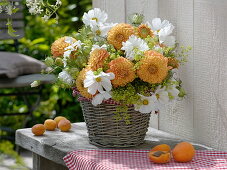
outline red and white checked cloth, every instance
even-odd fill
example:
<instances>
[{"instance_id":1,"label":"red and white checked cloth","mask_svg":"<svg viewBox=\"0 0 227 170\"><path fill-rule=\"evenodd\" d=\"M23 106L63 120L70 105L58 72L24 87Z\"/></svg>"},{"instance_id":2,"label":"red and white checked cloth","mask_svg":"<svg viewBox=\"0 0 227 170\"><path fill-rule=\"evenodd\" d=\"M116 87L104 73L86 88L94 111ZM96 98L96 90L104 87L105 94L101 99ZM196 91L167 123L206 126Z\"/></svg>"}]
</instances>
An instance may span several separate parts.
<instances>
[{"instance_id":1,"label":"red and white checked cloth","mask_svg":"<svg viewBox=\"0 0 227 170\"><path fill-rule=\"evenodd\" d=\"M102 150L78 150L70 152L63 158L65 163L70 170L150 170L148 169L157 170L170 170L174 169L183 170L187 169L188 170L204 170L227 169L227 152L201 150L196 151L196 155L191 162L185 163L178 163L171 160L171 162L166 164L157 164L153 163L149 160L148 155L149 150L115 150L106 149Z\"/></svg>"}]
</instances>

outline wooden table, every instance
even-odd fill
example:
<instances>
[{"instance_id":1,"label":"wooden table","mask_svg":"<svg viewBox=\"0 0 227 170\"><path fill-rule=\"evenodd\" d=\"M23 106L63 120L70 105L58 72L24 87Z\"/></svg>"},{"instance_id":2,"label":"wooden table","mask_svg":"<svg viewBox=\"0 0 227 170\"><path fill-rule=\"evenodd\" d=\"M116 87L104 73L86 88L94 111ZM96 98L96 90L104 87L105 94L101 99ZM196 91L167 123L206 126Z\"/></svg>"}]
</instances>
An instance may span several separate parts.
<instances>
[{"instance_id":1,"label":"wooden table","mask_svg":"<svg viewBox=\"0 0 227 170\"><path fill-rule=\"evenodd\" d=\"M74 123L70 132L60 132L59 130L51 131L46 131L43 136L34 136L31 131L31 128L24 129L20 129L16 131L16 144L20 146L33 152L33 170L63 170L67 169L64 163L63 158L67 153L67 152L79 149L102 149L90 144L88 138L87 131L85 123ZM178 137L167 133L153 128L149 128L146 136L144 144L140 145L136 147L128 148L126 149L149 149L156 145L165 143L170 145L172 147L177 143L183 140ZM205 146L197 144L194 144L196 149L212 149Z\"/></svg>"}]
</instances>

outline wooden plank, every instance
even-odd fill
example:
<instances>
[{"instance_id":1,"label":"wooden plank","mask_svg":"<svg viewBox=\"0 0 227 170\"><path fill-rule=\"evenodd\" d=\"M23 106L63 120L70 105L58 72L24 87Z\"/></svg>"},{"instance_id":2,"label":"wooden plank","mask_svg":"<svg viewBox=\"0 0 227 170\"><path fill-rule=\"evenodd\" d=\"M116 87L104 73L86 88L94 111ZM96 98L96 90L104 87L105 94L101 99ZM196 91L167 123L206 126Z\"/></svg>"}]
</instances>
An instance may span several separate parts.
<instances>
[{"instance_id":1,"label":"wooden plank","mask_svg":"<svg viewBox=\"0 0 227 170\"><path fill-rule=\"evenodd\" d=\"M22 21L13 21L13 28L23 28L24 26L24 22ZM0 30L8 27L7 26L7 24L6 26L7 22L8 21L1 21L0 19Z\"/></svg>"},{"instance_id":2,"label":"wooden plank","mask_svg":"<svg viewBox=\"0 0 227 170\"><path fill-rule=\"evenodd\" d=\"M187 93L186 99L181 101L175 101L167 105L168 106L160 111L160 129L168 132L173 133L187 139L193 139L193 82L193 52L192 50L190 57L189 55L189 60L184 66L180 67L179 75L183 82L183 86ZM162 20L165 19L169 20L175 27L174 35L175 35L177 40L181 45L188 46L193 46L193 1L189 0L159 0L158 9L158 15Z\"/></svg>"},{"instance_id":3,"label":"wooden plank","mask_svg":"<svg viewBox=\"0 0 227 170\"><path fill-rule=\"evenodd\" d=\"M24 17L22 12L18 12L14 14L10 16L11 17L10 18L19 20L23 20ZM0 15L0 20L7 20L5 19L9 18L9 15L3 13L3 14Z\"/></svg>"},{"instance_id":4,"label":"wooden plank","mask_svg":"<svg viewBox=\"0 0 227 170\"><path fill-rule=\"evenodd\" d=\"M197 141L214 147L218 149L227 151L227 87L227 76L226 72L227 60L226 53L227 55L227 22L226 17L227 1L223 0L218 1L214 0L198 0L194 2L194 47L194 95L195 109L194 107L195 116L194 120L195 124L195 137Z\"/></svg>"},{"instance_id":5,"label":"wooden plank","mask_svg":"<svg viewBox=\"0 0 227 170\"><path fill-rule=\"evenodd\" d=\"M16 32L15 34L20 36L14 37L13 37L7 34L9 33L7 31L9 30L5 29L0 29L0 40L11 39L18 39L24 37L24 30L22 29L16 29L15 28Z\"/></svg>"},{"instance_id":6,"label":"wooden plank","mask_svg":"<svg viewBox=\"0 0 227 170\"><path fill-rule=\"evenodd\" d=\"M113 23L119 22L117 23L125 22L126 17L125 14L125 0L93 0L93 7L95 8L99 8L105 11L108 15L108 22L115 22Z\"/></svg>"}]
</instances>

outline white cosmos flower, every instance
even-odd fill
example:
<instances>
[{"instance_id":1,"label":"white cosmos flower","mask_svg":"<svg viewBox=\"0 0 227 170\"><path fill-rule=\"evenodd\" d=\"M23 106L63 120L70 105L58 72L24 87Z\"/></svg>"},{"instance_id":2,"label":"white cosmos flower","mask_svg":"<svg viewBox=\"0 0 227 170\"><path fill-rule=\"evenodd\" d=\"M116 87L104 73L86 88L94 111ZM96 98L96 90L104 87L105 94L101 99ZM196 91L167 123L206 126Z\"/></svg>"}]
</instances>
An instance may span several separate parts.
<instances>
[{"instance_id":1,"label":"white cosmos flower","mask_svg":"<svg viewBox=\"0 0 227 170\"><path fill-rule=\"evenodd\" d=\"M59 73L58 78L65 83L69 85L72 85L74 82L73 78L71 76L67 71L63 70L63 71Z\"/></svg>"},{"instance_id":2,"label":"white cosmos flower","mask_svg":"<svg viewBox=\"0 0 227 170\"><path fill-rule=\"evenodd\" d=\"M127 41L122 43L123 47L122 46L121 50L125 50L126 56L129 60L134 60L135 53L135 49L136 50L143 52L147 50L149 50L149 48L147 44L144 40L140 38L135 36L136 35L131 35Z\"/></svg>"},{"instance_id":3,"label":"white cosmos flower","mask_svg":"<svg viewBox=\"0 0 227 170\"><path fill-rule=\"evenodd\" d=\"M92 47L91 52L95 50L96 49L107 49L107 45L105 44L101 46L100 46L96 44L95 43Z\"/></svg>"},{"instance_id":4,"label":"white cosmos flower","mask_svg":"<svg viewBox=\"0 0 227 170\"><path fill-rule=\"evenodd\" d=\"M154 32L154 34L158 35L160 44L162 44L162 43L167 46L172 47L175 45L175 37L173 36L169 36L173 31L174 27L169 21L165 20L161 22L161 19L159 18L154 18L152 21L152 25L151 27Z\"/></svg>"},{"instance_id":5,"label":"white cosmos flower","mask_svg":"<svg viewBox=\"0 0 227 170\"><path fill-rule=\"evenodd\" d=\"M107 23L103 24L102 23L95 25L91 25L91 29L94 35L98 37L106 37L108 32L109 32L110 29L118 23Z\"/></svg>"},{"instance_id":6,"label":"white cosmos flower","mask_svg":"<svg viewBox=\"0 0 227 170\"><path fill-rule=\"evenodd\" d=\"M55 5L61 5L62 4L61 0L57 0Z\"/></svg>"},{"instance_id":7,"label":"white cosmos flower","mask_svg":"<svg viewBox=\"0 0 227 170\"><path fill-rule=\"evenodd\" d=\"M99 105L100 104L101 104L104 99L106 100L111 98L112 97L109 92L105 91L104 91L100 93L99 93L96 95L95 96L92 100L92 104L95 106Z\"/></svg>"},{"instance_id":8,"label":"white cosmos flower","mask_svg":"<svg viewBox=\"0 0 227 170\"><path fill-rule=\"evenodd\" d=\"M161 22L161 19L159 18L154 18L152 21L151 29L152 27L152 29L156 34L162 29L171 24L170 23L168 20L165 20Z\"/></svg>"},{"instance_id":9,"label":"white cosmos flower","mask_svg":"<svg viewBox=\"0 0 227 170\"><path fill-rule=\"evenodd\" d=\"M110 80L113 80L115 77L114 73L107 73L101 72L97 75L95 75L93 71L88 71L86 74L86 76L84 82L84 87L87 88L88 88L88 93L92 94L93 96L97 91L100 92L100 93L104 91L104 89L109 92L112 88L112 85Z\"/></svg>"},{"instance_id":10,"label":"white cosmos flower","mask_svg":"<svg viewBox=\"0 0 227 170\"><path fill-rule=\"evenodd\" d=\"M164 43L166 41L171 41L172 40L173 42L173 36L168 36L173 32L174 26L171 24L167 26L162 29L158 32L159 40L160 43ZM175 42L175 37L174 40Z\"/></svg>"},{"instance_id":11,"label":"white cosmos flower","mask_svg":"<svg viewBox=\"0 0 227 170\"><path fill-rule=\"evenodd\" d=\"M84 13L83 17L82 18L83 23L88 26L98 25L98 24L106 22L106 21L108 17L108 16L103 10L102 12L99 8L95 8L93 9L88 11L88 13Z\"/></svg>"},{"instance_id":12,"label":"white cosmos flower","mask_svg":"<svg viewBox=\"0 0 227 170\"><path fill-rule=\"evenodd\" d=\"M175 82L172 86L168 86L166 89L169 94L171 97L171 99L177 99L180 92L176 87L177 82L175 80L176 84Z\"/></svg>"},{"instance_id":13,"label":"white cosmos flower","mask_svg":"<svg viewBox=\"0 0 227 170\"><path fill-rule=\"evenodd\" d=\"M10 3L9 5L5 6L5 11L8 15L12 15L13 11L13 7Z\"/></svg>"},{"instance_id":14,"label":"white cosmos flower","mask_svg":"<svg viewBox=\"0 0 227 170\"><path fill-rule=\"evenodd\" d=\"M156 97L157 101L158 106L159 105L163 105L168 103L169 101L169 97L168 93L165 88L161 88L161 86L159 86L154 93L151 93Z\"/></svg>"},{"instance_id":15,"label":"white cosmos flower","mask_svg":"<svg viewBox=\"0 0 227 170\"><path fill-rule=\"evenodd\" d=\"M158 110L156 108L156 99L153 95L148 97L146 96L141 95L139 94L141 98L139 99L142 101L142 105L139 105L135 104L134 106L136 111L139 111L141 113L152 113L150 112Z\"/></svg>"},{"instance_id":16,"label":"white cosmos flower","mask_svg":"<svg viewBox=\"0 0 227 170\"><path fill-rule=\"evenodd\" d=\"M65 42L66 42L72 45L67 46L69 47L64 48L65 52L64 51L63 60L64 66L65 68L67 64L67 60L70 56L73 51L75 51L83 45L83 43L79 40L73 43L73 39L71 37L67 37L65 40Z\"/></svg>"}]
</instances>

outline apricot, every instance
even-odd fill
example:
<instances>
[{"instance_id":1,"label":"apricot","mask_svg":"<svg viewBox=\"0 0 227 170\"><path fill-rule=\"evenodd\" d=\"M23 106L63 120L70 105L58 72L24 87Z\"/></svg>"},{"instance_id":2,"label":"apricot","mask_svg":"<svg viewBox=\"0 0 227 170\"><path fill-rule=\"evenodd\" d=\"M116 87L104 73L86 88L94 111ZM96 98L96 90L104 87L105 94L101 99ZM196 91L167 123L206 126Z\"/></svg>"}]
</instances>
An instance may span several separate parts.
<instances>
[{"instance_id":1,"label":"apricot","mask_svg":"<svg viewBox=\"0 0 227 170\"><path fill-rule=\"evenodd\" d=\"M55 121L51 119L47 119L46 121L45 119L44 125L46 129L46 130L53 131L54 131L57 126L57 125L56 121Z\"/></svg>"},{"instance_id":2,"label":"apricot","mask_svg":"<svg viewBox=\"0 0 227 170\"><path fill-rule=\"evenodd\" d=\"M46 130L44 125L42 124L37 124L33 126L32 129L32 133L37 136L40 136L44 134L45 130Z\"/></svg>"},{"instance_id":3,"label":"apricot","mask_svg":"<svg viewBox=\"0 0 227 170\"><path fill-rule=\"evenodd\" d=\"M64 119L60 120L60 122L58 123L58 127L61 131L65 132L70 130L71 128L71 122L70 121L66 119Z\"/></svg>"},{"instance_id":4,"label":"apricot","mask_svg":"<svg viewBox=\"0 0 227 170\"><path fill-rule=\"evenodd\" d=\"M178 143L174 148L172 151L172 155L175 161L180 162L188 162L192 160L195 154L195 150L192 144L187 142L180 142L182 143Z\"/></svg>"},{"instance_id":5,"label":"apricot","mask_svg":"<svg viewBox=\"0 0 227 170\"><path fill-rule=\"evenodd\" d=\"M148 155L150 160L155 163L161 163L159 164L167 163L169 162L171 158L170 153L171 152L163 151L150 151Z\"/></svg>"},{"instance_id":6,"label":"apricot","mask_svg":"<svg viewBox=\"0 0 227 170\"><path fill-rule=\"evenodd\" d=\"M171 150L170 146L166 144L161 144L159 145L158 145L152 148L151 151L165 151L170 152Z\"/></svg>"},{"instance_id":7,"label":"apricot","mask_svg":"<svg viewBox=\"0 0 227 170\"><path fill-rule=\"evenodd\" d=\"M61 121L59 120L66 119L65 117L61 116L57 116L57 118L56 116L54 120L56 123L58 128L58 123Z\"/></svg>"}]
</instances>

